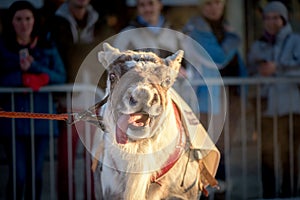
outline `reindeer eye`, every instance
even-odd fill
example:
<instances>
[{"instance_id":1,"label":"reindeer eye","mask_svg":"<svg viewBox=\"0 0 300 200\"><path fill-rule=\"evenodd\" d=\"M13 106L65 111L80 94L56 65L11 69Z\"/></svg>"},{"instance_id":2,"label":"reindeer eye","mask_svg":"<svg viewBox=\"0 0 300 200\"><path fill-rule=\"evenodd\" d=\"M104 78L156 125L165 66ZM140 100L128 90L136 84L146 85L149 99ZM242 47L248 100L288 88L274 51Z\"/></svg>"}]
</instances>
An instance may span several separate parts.
<instances>
[{"instance_id":1,"label":"reindeer eye","mask_svg":"<svg viewBox=\"0 0 300 200\"><path fill-rule=\"evenodd\" d=\"M171 78L169 77L165 78L165 79L161 84L162 87L168 87L169 86L171 82Z\"/></svg>"},{"instance_id":2,"label":"reindeer eye","mask_svg":"<svg viewBox=\"0 0 300 200\"><path fill-rule=\"evenodd\" d=\"M117 74L111 73L109 75L109 79L111 83L115 82L117 78L116 75Z\"/></svg>"}]
</instances>

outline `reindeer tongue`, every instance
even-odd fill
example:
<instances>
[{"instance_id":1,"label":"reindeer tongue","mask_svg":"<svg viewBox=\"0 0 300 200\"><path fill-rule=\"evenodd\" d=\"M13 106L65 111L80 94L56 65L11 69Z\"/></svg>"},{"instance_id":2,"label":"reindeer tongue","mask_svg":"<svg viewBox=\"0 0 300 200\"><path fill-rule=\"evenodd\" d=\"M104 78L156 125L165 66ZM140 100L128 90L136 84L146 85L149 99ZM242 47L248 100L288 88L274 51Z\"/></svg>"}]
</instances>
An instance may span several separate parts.
<instances>
[{"instance_id":1,"label":"reindeer tongue","mask_svg":"<svg viewBox=\"0 0 300 200\"><path fill-rule=\"evenodd\" d=\"M129 124L136 127L142 127L146 125L148 125L150 120L148 115L146 115L143 113L134 113L134 114L127 115L129 114L124 114L120 116L117 122L116 133L116 139L119 144L126 144L128 140L128 138L126 134Z\"/></svg>"},{"instance_id":2,"label":"reindeer tongue","mask_svg":"<svg viewBox=\"0 0 300 200\"><path fill-rule=\"evenodd\" d=\"M116 139L117 143L122 144L126 144L128 140L128 138L126 134L127 129L129 124L128 125L129 118L130 120L130 115L121 115L118 120L117 122L116 131Z\"/></svg>"}]
</instances>

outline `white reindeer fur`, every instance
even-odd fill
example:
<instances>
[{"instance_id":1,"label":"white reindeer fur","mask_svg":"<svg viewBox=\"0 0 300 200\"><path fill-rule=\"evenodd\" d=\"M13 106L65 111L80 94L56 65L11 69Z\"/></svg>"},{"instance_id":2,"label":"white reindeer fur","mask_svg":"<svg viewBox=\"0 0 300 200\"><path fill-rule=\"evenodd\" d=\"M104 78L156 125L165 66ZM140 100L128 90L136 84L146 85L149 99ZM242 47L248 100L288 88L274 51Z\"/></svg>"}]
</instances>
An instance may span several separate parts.
<instances>
[{"instance_id":1,"label":"white reindeer fur","mask_svg":"<svg viewBox=\"0 0 300 200\"><path fill-rule=\"evenodd\" d=\"M165 163L169 156L174 151L178 138L178 131L176 126L173 125L177 123L176 122L171 103L168 103L165 112L164 116L161 117L160 122L155 131L158 133L154 139L144 140L135 142L131 142L125 145L120 145L115 142L115 137L116 124L113 117L111 105L109 102L104 115L105 124L109 125L107 128L110 140L105 143L105 150L104 163L110 162L111 166L108 167L115 167L121 171L129 172L127 176L126 175L127 180L118 180L118 177L113 176L113 175L109 178L105 180L107 185L107 181L112 181L109 185L111 185L111 189L117 190L116 185L123 181L129 187L125 187L125 199L141 199L146 193L152 172L159 170ZM108 168L108 173L111 172L115 174L114 170ZM168 96L168 101L172 101L171 100ZM110 159L116 162L109 161ZM110 178L115 177L115 180Z\"/></svg>"}]
</instances>

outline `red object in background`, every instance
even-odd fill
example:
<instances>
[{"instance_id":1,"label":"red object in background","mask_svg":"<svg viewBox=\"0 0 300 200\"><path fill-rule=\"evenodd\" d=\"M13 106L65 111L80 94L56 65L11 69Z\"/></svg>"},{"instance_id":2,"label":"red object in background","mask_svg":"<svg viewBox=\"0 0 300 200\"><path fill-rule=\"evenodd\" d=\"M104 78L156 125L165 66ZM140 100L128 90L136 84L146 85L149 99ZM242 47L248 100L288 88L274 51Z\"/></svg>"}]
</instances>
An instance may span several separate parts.
<instances>
[{"instance_id":1,"label":"red object in background","mask_svg":"<svg viewBox=\"0 0 300 200\"><path fill-rule=\"evenodd\" d=\"M37 91L41 88L40 87L44 86L48 84L50 80L49 75L45 73L38 74L34 74L26 73L22 75L22 81L24 85L24 86L32 88L33 91Z\"/></svg>"}]
</instances>

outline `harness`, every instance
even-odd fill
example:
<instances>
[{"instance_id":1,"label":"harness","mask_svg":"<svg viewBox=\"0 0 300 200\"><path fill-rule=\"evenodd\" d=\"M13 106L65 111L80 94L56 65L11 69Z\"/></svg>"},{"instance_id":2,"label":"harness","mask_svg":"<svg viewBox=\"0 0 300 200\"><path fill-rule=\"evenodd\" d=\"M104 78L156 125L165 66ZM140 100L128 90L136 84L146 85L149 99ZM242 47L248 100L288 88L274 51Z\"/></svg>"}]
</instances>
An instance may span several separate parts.
<instances>
[{"instance_id":1,"label":"harness","mask_svg":"<svg viewBox=\"0 0 300 200\"><path fill-rule=\"evenodd\" d=\"M176 125L179 131L179 137L175 150L169 157L166 162L159 171L155 172L151 177L150 181L153 183L157 183L160 184L158 181L165 175L166 175L177 162L185 151L186 143L186 137L184 129L182 125L179 112L177 107L175 103L173 102L172 102L176 120Z\"/></svg>"},{"instance_id":2,"label":"harness","mask_svg":"<svg viewBox=\"0 0 300 200\"><path fill-rule=\"evenodd\" d=\"M150 181L153 183L162 184L158 181L162 178L169 172L180 159L183 153L185 152L187 144L190 138L185 129L182 123L182 119L181 119L179 110L175 102L172 102L174 112L176 120L176 124L179 131L179 138L175 151L171 154L166 162L159 171L155 172L151 177ZM206 187L208 185L212 186L210 187L215 187L219 190L218 182L207 168L205 164L201 158L201 152L197 149L195 149L191 146L194 144L190 144L189 150L195 151L194 152L194 156L198 162L199 171L198 174L198 187L200 191L202 191L205 196L208 196L209 193ZM191 122L194 123L196 122Z\"/></svg>"},{"instance_id":3,"label":"harness","mask_svg":"<svg viewBox=\"0 0 300 200\"><path fill-rule=\"evenodd\" d=\"M198 163L198 187L200 191L202 191L205 196L208 196L208 192L206 189L207 185L219 189L217 180L214 178L213 173L215 172L210 172L207 167L204 161L201 151L197 148L197 144L191 142L190 137L188 133L188 127L186 127L186 123L183 123L182 114L177 106L175 101L173 101L172 104L175 116L176 121L176 125L179 131L179 136L177 144L175 149L173 153L169 157L161 169L157 171L151 176L150 181L152 183L156 183L161 185L160 181L175 165L186 151L187 150L191 150L195 153L193 154ZM95 119L95 113L99 113L100 108L108 101L108 96L101 101L80 115L79 114L78 119L94 119L94 120L89 120L93 122ZM95 171L99 163L97 159L103 150L102 146L97 150L96 155L93 161L92 170ZM191 124L196 125L195 119L188 119ZM97 124L104 132L104 126L98 122ZM103 117L96 115L97 120L101 120Z\"/></svg>"}]
</instances>

